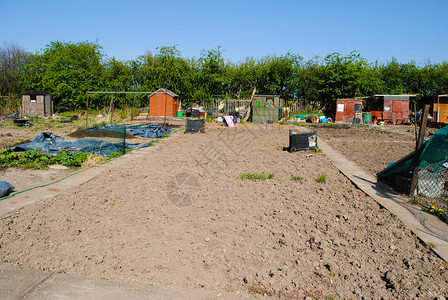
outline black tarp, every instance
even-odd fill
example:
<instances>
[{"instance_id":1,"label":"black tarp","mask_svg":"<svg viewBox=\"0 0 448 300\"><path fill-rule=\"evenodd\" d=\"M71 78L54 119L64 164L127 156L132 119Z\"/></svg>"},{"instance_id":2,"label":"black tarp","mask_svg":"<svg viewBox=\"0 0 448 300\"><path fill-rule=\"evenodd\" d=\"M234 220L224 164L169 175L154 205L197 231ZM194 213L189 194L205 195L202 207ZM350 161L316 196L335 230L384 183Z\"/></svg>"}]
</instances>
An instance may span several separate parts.
<instances>
[{"instance_id":1,"label":"black tarp","mask_svg":"<svg viewBox=\"0 0 448 300\"><path fill-rule=\"evenodd\" d=\"M126 130L126 132L132 135L137 136L148 138L159 138L163 136L163 134L168 135L171 133L171 128L161 126L153 124L142 125L126 126L122 126L118 125L108 124L108 125L89 128L90 131L94 131L103 129L115 131L121 131Z\"/></svg>"},{"instance_id":2,"label":"black tarp","mask_svg":"<svg viewBox=\"0 0 448 300\"><path fill-rule=\"evenodd\" d=\"M18 152L24 152L30 150L40 150L44 153L52 154L56 154L60 152L89 152L95 155L107 156L111 153L116 152L120 153L124 152L124 149L134 149L142 147L146 147L150 145L150 143L138 144L131 144L123 142L115 143L104 141L100 141L88 139L67 140L63 137L57 136L50 132L43 132L32 141L32 142L13 147L12 150Z\"/></svg>"}]
</instances>

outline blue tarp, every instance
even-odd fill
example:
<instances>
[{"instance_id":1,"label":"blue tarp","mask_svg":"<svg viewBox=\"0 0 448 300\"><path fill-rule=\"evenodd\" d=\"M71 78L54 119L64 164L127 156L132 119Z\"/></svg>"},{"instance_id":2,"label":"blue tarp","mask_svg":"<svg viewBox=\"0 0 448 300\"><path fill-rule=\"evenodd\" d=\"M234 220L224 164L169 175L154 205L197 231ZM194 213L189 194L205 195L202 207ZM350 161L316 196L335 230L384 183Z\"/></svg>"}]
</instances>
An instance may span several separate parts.
<instances>
[{"instance_id":1,"label":"blue tarp","mask_svg":"<svg viewBox=\"0 0 448 300\"><path fill-rule=\"evenodd\" d=\"M144 125L124 126L109 124L108 125L89 128L90 131L94 131L103 129L108 130L117 131L121 131L126 130L126 132L132 135L137 136L148 138L159 138L163 136L164 132L164 127L158 125L152 124ZM165 127L165 135L169 135L172 129Z\"/></svg>"},{"instance_id":2,"label":"blue tarp","mask_svg":"<svg viewBox=\"0 0 448 300\"><path fill-rule=\"evenodd\" d=\"M122 153L125 148L130 149L134 149L142 147L148 147L151 143L137 144L132 144L120 142L121 143L112 143L104 141L90 140L91 139L81 140L66 140L65 138L57 136L50 132L43 132L32 141L32 142L20 145L12 148L13 151L20 152L37 149L42 151L43 153L54 154L65 151L70 152L89 152L96 155L108 156L110 153L115 152Z\"/></svg>"},{"instance_id":3,"label":"blue tarp","mask_svg":"<svg viewBox=\"0 0 448 300\"><path fill-rule=\"evenodd\" d=\"M14 186L9 183L5 181L0 181L0 198L8 195L15 190Z\"/></svg>"}]
</instances>

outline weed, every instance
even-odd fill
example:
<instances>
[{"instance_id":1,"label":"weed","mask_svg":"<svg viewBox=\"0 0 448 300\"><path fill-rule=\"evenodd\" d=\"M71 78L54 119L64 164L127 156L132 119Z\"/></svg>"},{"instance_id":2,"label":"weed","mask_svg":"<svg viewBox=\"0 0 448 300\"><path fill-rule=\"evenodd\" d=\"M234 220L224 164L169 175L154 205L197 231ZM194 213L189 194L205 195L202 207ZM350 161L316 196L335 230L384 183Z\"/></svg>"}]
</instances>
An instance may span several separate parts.
<instances>
[{"instance_id":1,"label":"weed","mask_svg":"<svg viewBox=\"0 0 448 300\"><path fill-rule=\"evenodd\" d=\"M260 180L265 180L274 178L275 174L271 173L270 174L258 173L245 173L246 174L242 174L240 177L241 180L253 180L251 181Z\"/></svg>"},{"instance_id":2,"label":"weed","mask_svg":"<svg viewBox=\"0 0 448 300\"><path fill-rule=\"evenodd\" d=\"M326 183L327 174L326 176L326 174L322 174L315 180L319 183Z\"/></svg>"},{"instance_id":3,"label":"weed","mask_svg":"<svg viewBox=\"0 0 448 300\"><path fill-rule=\"evenodd\" d=\"M422 202L423 201L417 198L411 198L413 199L409 200L409 203L414 204L421 204Z\"/></svg>"},{"instance_id":4,"label":"weed","mask_svg":"<svg viewBox=\"0 0 448 300\"><path fill-rule=\"evenodd\" d=\"M317 147L318 148L316 148L311 152L316 153L322 153L322 149L321 149Z\"/></svg>"},{"instance_id":5,"label":"weed","mask_svg":"<svg viewBox=\"0 0 448 300\"><path fill-rule=\"evenodd\" d=\"M293 181L297 181L302 182L305 178L301 176L292 176L291 180Z\"/></svg>"}]
</instances>

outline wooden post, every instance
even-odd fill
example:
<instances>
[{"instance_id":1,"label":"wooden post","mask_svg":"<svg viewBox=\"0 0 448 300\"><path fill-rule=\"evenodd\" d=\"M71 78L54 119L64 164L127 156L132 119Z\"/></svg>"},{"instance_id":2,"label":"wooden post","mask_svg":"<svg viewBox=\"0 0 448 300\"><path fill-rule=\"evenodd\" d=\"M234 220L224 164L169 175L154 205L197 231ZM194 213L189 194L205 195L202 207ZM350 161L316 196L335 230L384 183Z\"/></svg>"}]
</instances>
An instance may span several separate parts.
<instances>
[{"instance_id":1,"label":"wooden post","mask_svg":"<svg viewBox=\"0 0 448 300\"><path fill-rule=\"evenodd\" d=\"M423 144L424 139L426 131L427 122L429 111L430 105L426 104L423 112L422 121L420 128L418 139L412 166L413 166L412 175L412 179L409 194L411 197L414 195L417 184L418 179L418 175L420 160L420 156L423 150L422 144Z\"/></svg>"}]
</instances>

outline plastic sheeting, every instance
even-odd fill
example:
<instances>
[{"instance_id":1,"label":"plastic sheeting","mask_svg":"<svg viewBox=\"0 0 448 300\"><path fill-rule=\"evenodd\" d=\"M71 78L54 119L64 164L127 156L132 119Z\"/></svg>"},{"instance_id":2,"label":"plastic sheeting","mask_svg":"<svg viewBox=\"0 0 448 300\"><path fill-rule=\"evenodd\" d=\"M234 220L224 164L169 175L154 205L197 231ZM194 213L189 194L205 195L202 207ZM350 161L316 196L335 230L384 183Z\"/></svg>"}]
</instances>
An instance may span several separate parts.
<instances>
[{"instance_id":1,"label":"plastic sheeting","mask_svg":"<svg viewBox=\"0 0 448 300\"><path fill-rule=\"evenodd\" d=\"M94 131L102 129L116 131L121 131L125 128L126 132L132 135L137 136L148 138L159 138L164 135L169 135L172 129L165 127L161 126L153 124L142 125L126 126L122 126L118 125L108 124L108 125L89 128L89 130Z\"/></svg>"},{"instance_id":2,"label":"plastic sheeting","mask_svg":"<svg viewBox=\"0 0 448 300\"><path fill-rule=\"evenodd\" d=\"M8 195L12 192L14 191L15 187L9 183L5 181L0 181L0 198Z\"/></svg>"},{"instance_id":3,"label":"plastic sheeting","mask_svg":"<svg viewBox=\"0 0 448 300\"><path fill-rule=\"evenodd\" d=\"M138 144L131 144L123 142L117 143L113 143L105 141L89 140L91 139L81 140L67 140L63 137L57 136L50 132L43 132L32 141L32 142L13 147L12 150L18 152L22 152L35 149L40 150L44 153L52 154L56 154L60 152L89 152L95 155L107 156L111 153L116 152L120 153L124 152L124 149L134 149L142 147L146 147L150 145L150 143Z\"/></svg>"}]
</instances>

